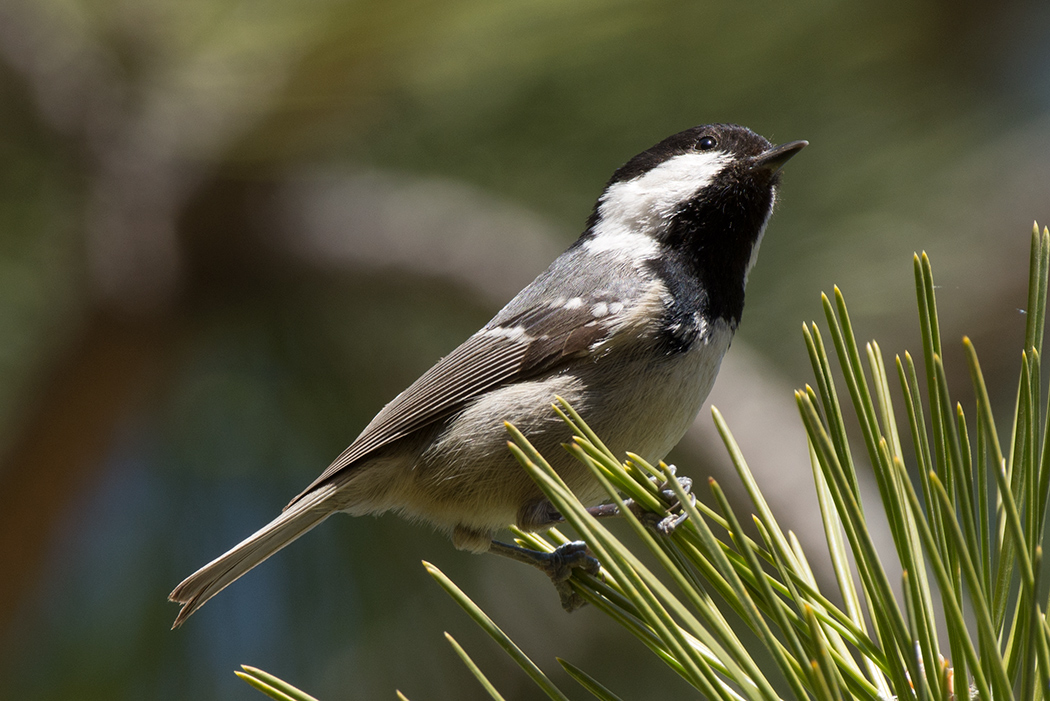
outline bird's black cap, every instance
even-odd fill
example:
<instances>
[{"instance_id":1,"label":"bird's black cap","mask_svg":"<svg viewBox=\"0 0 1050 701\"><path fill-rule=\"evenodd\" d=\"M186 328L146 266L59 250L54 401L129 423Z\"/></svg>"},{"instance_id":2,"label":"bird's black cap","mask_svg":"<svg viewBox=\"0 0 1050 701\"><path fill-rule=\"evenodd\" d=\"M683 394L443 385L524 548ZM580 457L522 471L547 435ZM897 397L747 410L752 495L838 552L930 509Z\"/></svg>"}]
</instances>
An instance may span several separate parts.
<instances>
[{"instance_id":1,"label":"bird's black cap","mask_svg":"<svg viewBox=\"0 0 1050 701\"><path fill-rule=\"evenodd\" d=\"M672 135L629 160L614 173L608 184L630 180L649 171L672 158L681 154L711 150L718 150L740 158L759 157L775 148L767 139L745 127L733 124L711 124L693 127ZM804 146L806 142L792 142L796 144L800 143Z\"/></svg>"}]
</instances>

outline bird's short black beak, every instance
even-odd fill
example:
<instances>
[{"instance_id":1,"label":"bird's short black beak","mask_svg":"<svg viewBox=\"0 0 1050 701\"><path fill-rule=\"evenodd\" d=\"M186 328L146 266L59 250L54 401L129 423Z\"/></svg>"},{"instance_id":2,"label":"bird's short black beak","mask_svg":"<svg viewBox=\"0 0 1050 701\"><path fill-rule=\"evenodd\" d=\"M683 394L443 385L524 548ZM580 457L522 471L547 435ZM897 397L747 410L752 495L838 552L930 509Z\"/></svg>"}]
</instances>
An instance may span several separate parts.
<instances>
[{"instance_id":1,"label":"bird's short black beak","mask_svg":"<svg viewBox=\"0 0 1050 701\"><path fill-rule=\"evenodd\" d=\"M751 166L752 169L762 169L766 170L771 174L777 173L787 161L808 145L808 141L801 140L791 142L774 147L755 157Z\"/></svg>"}]
</instances>

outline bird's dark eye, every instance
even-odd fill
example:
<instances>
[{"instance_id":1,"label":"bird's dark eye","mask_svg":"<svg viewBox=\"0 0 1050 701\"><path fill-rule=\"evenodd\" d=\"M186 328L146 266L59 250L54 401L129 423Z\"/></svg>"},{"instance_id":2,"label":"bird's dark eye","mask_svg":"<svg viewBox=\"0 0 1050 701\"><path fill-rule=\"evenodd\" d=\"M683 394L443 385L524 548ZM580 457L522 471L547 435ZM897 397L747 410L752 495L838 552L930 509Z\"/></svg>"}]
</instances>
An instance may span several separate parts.
<instances>
[{"instance_id":1,"label":"bird's dark eye","mask_svg":"<svg viewBox=\"0 0 1050 701\"><path fill-rule=\"evenodd\" d=\"M703 136L697 143L697 147L701 150L711 150L717 146L717 142L715 138L710 136Z\"/></svg>"}]
</instances>

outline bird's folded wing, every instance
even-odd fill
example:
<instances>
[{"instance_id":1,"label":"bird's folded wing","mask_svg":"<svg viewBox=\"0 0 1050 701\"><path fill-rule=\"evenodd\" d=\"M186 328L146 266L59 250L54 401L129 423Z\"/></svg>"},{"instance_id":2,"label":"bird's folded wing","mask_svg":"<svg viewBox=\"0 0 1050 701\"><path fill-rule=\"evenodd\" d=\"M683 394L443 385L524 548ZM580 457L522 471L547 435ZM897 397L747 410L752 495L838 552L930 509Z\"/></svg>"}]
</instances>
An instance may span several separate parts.
<instances>
[{"instance_id":1,"label":"bird's folded wing","mask_svg":"<svg viewBox=\"0 0 1050 701\"><path fill-rule=\"evenodd\" d=\"M505 318L498 317L441 360L386 406L343 453L308 487L289 504L293 504L303 496L373 451L406 435L456 412L472 399L494 388L536 376L572 359L585 356L606 338L622 319L615 313L596 318L591 308L547 305Z\"/></svg>"}]
</instances>

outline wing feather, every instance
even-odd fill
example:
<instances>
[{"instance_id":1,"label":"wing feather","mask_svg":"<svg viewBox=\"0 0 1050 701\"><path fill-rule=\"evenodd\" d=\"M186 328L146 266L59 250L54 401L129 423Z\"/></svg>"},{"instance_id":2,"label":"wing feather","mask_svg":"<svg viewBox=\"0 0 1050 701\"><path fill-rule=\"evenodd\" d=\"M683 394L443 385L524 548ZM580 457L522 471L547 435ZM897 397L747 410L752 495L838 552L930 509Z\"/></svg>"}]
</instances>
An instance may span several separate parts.
<instances>
[{"instance_id":1,"label":"wing feather","mask_svg":"<svg viewBox=\"0 0 1050 701\"><path fill-rule=\"evenodd\" d=\"M288 505L294 504L304 495L375 450L454 413L473 398L494 388L541 374L572 358L586 353L589 347L607 335L613 318L596 319L585 309L568 310L557 307L546 307L501 321L498 327L492 322L441 360L381 410L349 447L309 486ZM521 327L521 333L499 333L500 329L510 329Z\"/></svg>"}]
</instances>

